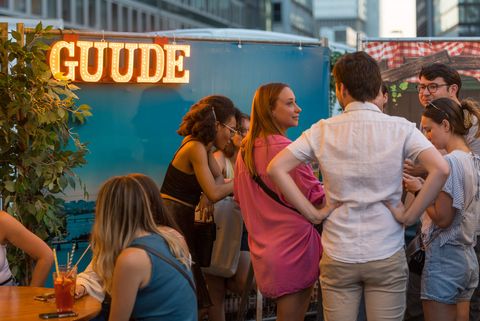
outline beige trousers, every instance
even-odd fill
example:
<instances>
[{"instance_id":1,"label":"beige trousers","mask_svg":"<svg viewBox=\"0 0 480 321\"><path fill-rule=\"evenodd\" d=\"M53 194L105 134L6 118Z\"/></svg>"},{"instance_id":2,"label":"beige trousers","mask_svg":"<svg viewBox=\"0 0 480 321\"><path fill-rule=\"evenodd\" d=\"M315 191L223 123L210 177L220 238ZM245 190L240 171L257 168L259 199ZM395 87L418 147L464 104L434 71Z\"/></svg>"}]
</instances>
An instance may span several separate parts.
<instances>
[{"instance_id":1,"label":"beige trousers","mask_svg":"<svg viewBox=\"0 0 480 321\"><path fill-rule=\"evenodd\" d=\"M405 312L408 271L404 249L402 249L387 259L362 263L344 263L334 260L324 253L320 263L320 280L322 291L324 315L326 321L355 321L357 318L362 292L364 293L367 318L370 321L402 321Z\"/></svg>"}]
</instances>

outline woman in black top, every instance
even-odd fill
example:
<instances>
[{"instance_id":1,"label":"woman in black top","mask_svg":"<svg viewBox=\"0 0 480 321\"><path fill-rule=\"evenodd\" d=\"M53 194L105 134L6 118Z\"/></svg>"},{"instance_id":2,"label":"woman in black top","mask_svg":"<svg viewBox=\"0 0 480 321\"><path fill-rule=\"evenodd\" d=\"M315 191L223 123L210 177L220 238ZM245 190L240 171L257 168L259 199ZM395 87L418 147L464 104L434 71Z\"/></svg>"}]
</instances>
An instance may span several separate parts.
<instances>
[{"instance_id":1,"label":"woman in black top","mask_svg":"<svg viewBox=\"0 0 480 321\"><path fill-rule=\"evenodd\" d=\"M212 204L233 192L233 181L225 182L223 176L213 155L214 147L222 150L236 132L235 108L233 102L225 96L213 95L203 98L192 106L190 110L184 116L177 133L185 137L170 163L165 176L161 191L165 206L177 223L185 237L194 261L196 261L196 254L194 250L194 219L195 207L201 202L200 207L206 208ZM208 308L211 303L202 273L198 264L193 264L193 270L197 289L198 309ZM201 198L202 191L205 197Z\"/></svg>"}]
</instances>

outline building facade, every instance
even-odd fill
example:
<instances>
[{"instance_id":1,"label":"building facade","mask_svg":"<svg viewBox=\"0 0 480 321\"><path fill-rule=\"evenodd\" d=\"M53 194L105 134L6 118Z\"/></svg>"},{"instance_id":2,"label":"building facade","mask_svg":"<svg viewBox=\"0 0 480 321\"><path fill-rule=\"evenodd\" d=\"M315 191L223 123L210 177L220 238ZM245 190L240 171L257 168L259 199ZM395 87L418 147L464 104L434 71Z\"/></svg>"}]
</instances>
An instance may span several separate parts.
<instances>
[{"instance_id":1,"label":"building facade","mask_svg":"<svg viewBox=\"0 0 480 321\"><path fill-rule=\"evenodd\" d=\"M0 0L0 15L18 18L41 19L63 19L65 28L127 32L148 32L162 30L193 28L248 28L266 30L266 7L267 1L251 0L140 0L136 1L130 0Z\"/></svg>"},{"instance_id":2,"label":"building facade","mask_svg":"<svg viewBox=\"0 0 480 321\"><path fill-rule=\"evenodd\" d=\"M320 36L326 37L333 41L346 44L350 46L355 46L358 38L366 36L371 37L378 37L379 33L379 0L338 0L334 1L328 0L315 0L314 7L314 13L316 28Z\"/></svg>"},{"instance_id":3,"label":"building facade","mask_svg":"<svg viewBox=\"0 0 480 321\"><path fill-rule=\"evenodd\" d=\"M480 36L480 0L416 0L417 10L417 36L432 37L438 36L449 37L467 37Z\"/></svg>"},{"instance_id":4,"label":"building facade","mask_svg":"<svg viewBox=\"0 0 480 321\"><path fill-rule=\"evenodd\" d=\"M313 4L312 0L271 0L269 11L270 11L271 23L271 31L287 33L310 37L316 36L314 24L313 11Z\"/></svg>"}]
</instances>

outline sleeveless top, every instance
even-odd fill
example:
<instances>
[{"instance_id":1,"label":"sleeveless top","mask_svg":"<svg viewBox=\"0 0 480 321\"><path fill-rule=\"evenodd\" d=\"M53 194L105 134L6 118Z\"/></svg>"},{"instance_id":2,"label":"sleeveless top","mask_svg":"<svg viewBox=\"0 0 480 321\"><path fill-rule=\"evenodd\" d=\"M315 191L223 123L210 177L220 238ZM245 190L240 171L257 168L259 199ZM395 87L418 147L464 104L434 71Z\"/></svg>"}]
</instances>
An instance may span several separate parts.
<instances>
[{"instance_id":1,"label":"sleeveless top","mask_svg":"<svg viewBox=\"0 0 480 321\"><path fill-rule=\"evenodd\" d=\"M174 167L172 163L180 149L187 143L193 140L193 139L184 142L175 153L168 167L161 189L161 193L166 194L189 204L193 206L198 205L202 191L195 174L188 174Z\"/></svg>"},{"instance_id":2,"label":"sleeveless top","mask_svg":"<svg viewBox=\"0 0 480 321\"><path fill-rule=\"evenodd\" d=\"M131 317L136 320L161 321L197 321L197 304L196 295L186 278L173 267L153 254L146 251L152 264L151 278L147 286L138 291ZM175 262L181 268L193 279L192 272L189 270L173 256L166 242L160 234L152 234L135 239L131 244L141 244L152 248Z\"/></svg>"},{"instance_id":3,"label":"sleeveless top","mask_svg":"<svg viewBox=\"0 0 480 321\"><path fill-rule=\"evenodd\" d=\"M6 254L6 245L0 245L0 285L10 285L10 283L12 276L7 259Z\"/></svg>"}]
</instances>

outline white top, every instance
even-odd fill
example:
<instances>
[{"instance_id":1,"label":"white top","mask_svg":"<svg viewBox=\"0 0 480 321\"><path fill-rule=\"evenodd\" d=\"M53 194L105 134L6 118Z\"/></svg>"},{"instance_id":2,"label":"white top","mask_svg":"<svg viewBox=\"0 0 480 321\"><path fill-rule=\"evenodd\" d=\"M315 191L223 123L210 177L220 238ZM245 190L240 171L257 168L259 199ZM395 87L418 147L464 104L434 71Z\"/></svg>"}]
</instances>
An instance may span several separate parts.
<instances>
[{"instance_id":1,"label":"white top","mask_svg":"<svg viewBox=\"0 0 480 321\"><path fill-rule=\"evenodd\" d=\"M85 288L88 294L96 299L102 303L105 297L105 292L103 288L103 285L99 277L93 269L92 263L91 261L83 272L77 275L76 285L83 285Z\"/></svg>"},{"instance_id":2,"label":"white top","mask_svg":"<svg viewBox=\"0 0 480 321\"><path fill-rule=\"evenodd\" d=\"M384 202L389 201L396 203L400 201L402 192L401 186L403 163L406 158L415 159L422 151L434 147L417 128L415 124L403 118L390 116L382 113L376 105L369 103L353 102L347 105L343 114L316 123L287 148L302 162L318 161L324 182L327 198L342 203L323 223L322 244L325 252L335 260L348 263L361 263L388 258L404 246L404 230L402 225L396 221Z\"/></svg>"},{"instance_id":3,"label":"white top","mask_svg":"<svg viewBox=\"0 0 480 321\"><path fill-rule=\"evenodd\" d=\"M0 245L0 283L2 283L6 281L12 276L7 259L6 254L6 246L4 245Z\"/></svg>"},{"instance_id":4,"label":"white top","mask_svg":"<svg viewBox=\"0 0 480 321\"><path fill-rule=\"evenodd\" d=\"M446 228L440 228L436 226L428 215L424 216L422 222L422 238L425 244L431 239L432 233L436 230L441 230L437 237L440 238L440 247L447 243L455 245L467 245L471 246L475 245L476 240L475 236L478 232L480 207L480 156L473 153L467 153L458 149L444 156L450 168L450 174L442 190L452 198L452 207L455 208L455 216L452 223Z\"/></svg>"}]
</instances>

